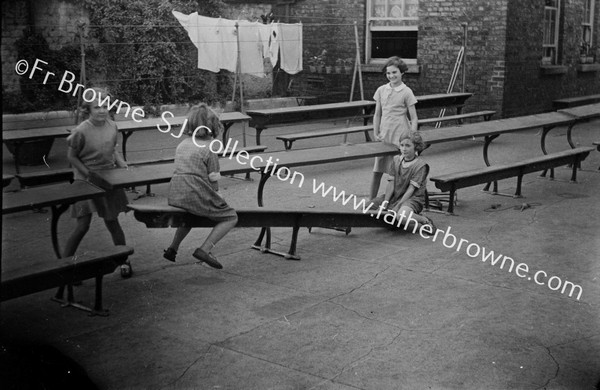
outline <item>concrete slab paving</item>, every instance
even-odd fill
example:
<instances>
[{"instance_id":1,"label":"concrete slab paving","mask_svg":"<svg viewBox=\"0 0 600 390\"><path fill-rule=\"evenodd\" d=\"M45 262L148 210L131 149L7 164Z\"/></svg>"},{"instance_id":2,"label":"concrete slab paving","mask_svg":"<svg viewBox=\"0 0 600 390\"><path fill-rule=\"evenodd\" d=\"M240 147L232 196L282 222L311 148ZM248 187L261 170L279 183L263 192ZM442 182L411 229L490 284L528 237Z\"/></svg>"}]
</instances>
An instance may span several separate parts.
<instances>
[{"instance_id":1,"label":"concrete slab paving","mask_svg":"<svg viewBox=\"0 0 600 390\"><path fill-rule=\"evenodd\" d=\"M124 280L116 273L104 277L104 301L110 317L93 317L51 302L52 290L1 303L0 330L2 345L49 344L78 362L100 389L594 389L600 381L600 202L600 153L592 152L578 173L578 184L569 183L570 169L556 168L556 180L540 179L535 173L524 177L522 199L492 196L475 187L460 190L454 216L429 212L437 227L467 241L458 250L441 236L426 239L406 231L381 228L354 228L350 234L327 229L300 230L297 251L302 260L294 261L250 249L260 230L254 228L234 229L214 250L225 268L219 271L196 263L191 254L207 234L207 230L195 229L184 242L175 264L162 259L162 251L171 241L173 229L148 229L129 213L120 217L129 245L133 246L134 278ZM312 191L312 178L359 196L366 196L372 160L299 168L307 181L300 187L271 178L265 189L265 201L268 206L343 210L347 207ZM3 216L2 267L26 266L30 262L51 257L49 214L27 212ZM464 141L434 146L424 154L434 175L483 166L481 141ZM497 138L490 149L490 159L497 163L539 154L539 131L530 131ZM252 182L224 177L220 189L233 207L256 206L257 174ZM144 158L157 152L168 153L176 145L154 136L131 138L129 154ZM517 275L514 269L473 256L477 247L465 248L472 243L528 266L530 272ZM96 218L79 251L110 245L110 237L100 219ZM578 125L573 134L576 144L589 145L598 138L600 120ZM552 130L547 137L549 152L566 149L566 128ZM290 244L291 228L273 229L273 247L286 252ZM77 299L87 303L93 301L94 283L90 280L75 288ZM152 186L155 198L133 200L138 195L128 194L132 202L163 201L168 185ZM297 143L294 148L334 145L341 140L328 138ZM282 149L275 129L262 135L271 152ZM65 165L62 146L58 141L49 160L52 166ZM73 227L71 218L62 217L58 230L62 243ZM502 191L514 192L516 179L500 181ZM544 285L534 283L533 277L536 271L545 271ZM10 156L3 155L3 172L11 173ZM233 126L232 137L241 140L241 128ZM580 286L580 299L569 291ZM533 206L520 211L523 202Z\"/></svg>"}]
</instances>

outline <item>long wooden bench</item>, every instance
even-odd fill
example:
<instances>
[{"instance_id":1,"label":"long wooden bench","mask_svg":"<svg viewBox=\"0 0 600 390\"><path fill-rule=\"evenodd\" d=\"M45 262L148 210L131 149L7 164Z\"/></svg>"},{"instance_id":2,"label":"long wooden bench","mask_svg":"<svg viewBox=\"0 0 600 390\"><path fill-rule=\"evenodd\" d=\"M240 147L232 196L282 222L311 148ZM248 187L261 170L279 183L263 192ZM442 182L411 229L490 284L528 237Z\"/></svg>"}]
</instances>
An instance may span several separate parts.
<instances>
[{"instance_id":1,"label":"long wooden bench","mask_svg":"<svg viewBox=\"0 0 600 390\"><path fill-rule=\"evenodd\" d=\"M174 157L165 157L163 158L159 158L130 161L127 162L129 166L136 166L154 164L166 163L170 163L174 162ZM238 149L234 149L234 155L236 155L243 151L244 151L250 154L260 153L264 152L267 148L267 146L261 145L254 146L248 146ZM230 154L231 150L227 150L220 153L218 157L223 157Z\"/></svg>"},{"instance_id":2,"label":"long wooden bench","mask_svg":"<svg viewBox=\"0 0 600 390\"><path fill-rule=\"evenodd\" d=\"M260 144L260 136L263 131L272 127L279 127L317 121L324 121L354 119L362 118L365 127L375 108L376 102L369 100L356 101L281 108L257 110L249 110L245 113L251 117L250 126L256 129L256 145ZM436 108L456 108L456 115L461 115L463 106L472 93L450 93L446 94L436 94L417 96L417 101L416 110Z\"/></svg>"},{"instance_id":3,"label":"long wooden bench","mask_svg":"<svg viewBox=\"0 0 600 390\"><path fill-rule=\"evenodd\" d=\"M468 187L480 184L488 183L512 177L517 177L517 185L514 197L521 197L521 188L522 178L525 174L549 169L569 164L572 164L572 172L571 181L576 182L577 166L579 162L585 159L594 148L588 147L577 148L532 158L521 161L508 164L502 164L468 171L453 173L432 177L430 179L439 190L449 192L449 204L447 212L453 214L453 200L457 189ZM495 184L493 194L498 194L497 187Z\"/></svg>"},{"instance_id":4,"label":"long wooden bench","mask_svg":"<svg viewBox=\"0 0 600 390\"><path fill-rule=\"evenodd\" d=\"M294 141L298 140L339 135L345 135L354 133L365 132L366 143L372 141L368 132L373 130L373 125L368 125L366 126L357 126L342 128L333 128L311 131L297 133L278 136L276 138L284 142L285 150L291 150ZM434 118L419 119L418 123L419 125L434 124L442 122L455 121L460 121L466 119L482 117L485 121L489 121L496 111L486 110L484 111L480 111Z\"/></svg>"},{"instance_id":5,"label":"long wooden bench","mask_svg":"<svg viewBox=\"0 0 600 390\"><path fill-rule=\"evenodd\" d=\"M442 122L455 121L462 122L462 120L467 119L478 118L482 117L485 121L489 121L496 111L488 110L482 110L484 111L479 111L446 116L434 118L427 118L418 120L418 126L441 123Z\"/></svg>"},{"instance_id":6,"label":"long wooden bench","mask_svg":"<svg viewBox=\"0 0 600 390\"><path fill-rule=\"evenodd\" d=\"M290 150L294 141L304 139L341 135L345 135L355 133L364 132L366 141L371 142L369 131L373 130L373 125L368 125L364 126L357 126L341 128L334 128L290 134L275 137L284 142L285 149Z\"/></svg>"},{"instance_id":7,"label":"long wooden bench","mask_svg":"<svg viewBox=\"0 0 600 390\"><path fill-rule=\"evenodd\" d=\"M134 252L132 248L125 246L117 246L96 252L85 252L67 259L45 259L37 260L34 264L28 263L24 266L11 269L7 265L7 261L3 260L0 288L0 300L4 301L43 291L51 288L60 287L93 278L95 279L95 300L93 309L74 303L71 295L66 301L58 296L54 298L67 306L72 306L89 311L93 314L100 315L108 315L102 305L102 284L103 276L111 273L126 261L129 255Z\"/></svg>"},{"instance_id":8,"label":"long wooden bench","mask_svg":"<svg viewBox=\"0 0 600 390\"><path fill-rule=\"evenodd\" d=\"M73 181L73 172L72 168L64 168L60 169L55 169L16 174L16 176L19 181L21 188L44 185L54 183Z\"/></svg>"},{"instance_id":9,"label":"long wooden bench","mask_svg":"<svg viewBox=\"0 0 600 390\"><path fill-rule=\"evenodd\" d=\"M285 253L273 250L271 246L270 236L268 234L263 246L264 231L251 248L261 251L279 255L289 259L299 260L300 258L296 253L297 235L301 227L314 228L312 227L335 228L349 233L349 227L377 227L388 226L385 221L374 217L370 212L363 212L362 210L348 211L277 209L257 207L251 208L236 209L238 220L236 227L293 227L292 238L289 251ZM164 228L185 226L190 227L212 227L216 224L213 220L187 213L185 210L165 204L129 204L128 207L134 211L134 217L149 228Z\"/></svg>"},{"instance_id":10,"label":"long wooden bench","mask_svg":"<svg viewBox=\"0 0 600 390\"><path fill-rule=\"evenodd\" d=\"M553 106L555 110L563 109L583 105L591 104L596 103L600 103L600 94L591 95L583 96L568 98L558 99L553 101Z\"/></svg>"}]
</instances>

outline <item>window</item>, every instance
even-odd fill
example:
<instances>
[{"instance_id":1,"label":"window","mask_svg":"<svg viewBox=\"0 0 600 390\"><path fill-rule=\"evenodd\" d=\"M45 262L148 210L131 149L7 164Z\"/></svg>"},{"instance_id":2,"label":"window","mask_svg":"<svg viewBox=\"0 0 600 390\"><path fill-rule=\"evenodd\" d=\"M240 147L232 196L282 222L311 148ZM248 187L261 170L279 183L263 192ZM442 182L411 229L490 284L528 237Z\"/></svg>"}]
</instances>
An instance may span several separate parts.
<instances>
[{"instance_id":1,"label":"window","mask_svg":"<svg viewBox=\"0 0 600 390\"><path fill-rule=\"evenodd\" d=\"M589 51L593 44L593 28L594 6L594 0L584 0L584 8L582 26L582 35L581 50L583 55L590 55Z\"/></svg>"},{"instance_id":2,"label":"window","mask_svg":"<svg viewBox=\"0 0 600 390\"><path fill-rule=\"evenodd\" d=\"M367 63L381 63L391 56L400 56L405 62L415 64L417 59L418 17L418 0L367 0L366 59Z\"/></svg>"},{"instance_id":3,"label":"window","mask_svg":"<svg viewBox=\"0 0 600 390\"><path fill-rule=\"evenodd\" d=\"M543 53L542 62L548 64L557 64L558 60L558 37L560 14L560 0L545 0L543 31Z\"/></svg>"}]
</instances>

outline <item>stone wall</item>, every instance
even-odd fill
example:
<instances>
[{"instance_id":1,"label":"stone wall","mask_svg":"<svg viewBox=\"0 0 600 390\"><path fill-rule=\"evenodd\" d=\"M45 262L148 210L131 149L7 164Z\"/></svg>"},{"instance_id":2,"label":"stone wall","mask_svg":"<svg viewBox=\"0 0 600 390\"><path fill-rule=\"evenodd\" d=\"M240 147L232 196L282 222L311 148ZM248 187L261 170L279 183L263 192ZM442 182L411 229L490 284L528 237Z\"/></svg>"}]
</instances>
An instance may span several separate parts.
<instances>
[{"instance_id":1,"label":"stone wall","mask_svg":"<svg viewBox=\"0 0 600 390\"><path fill-rule=\"evenodd\" d=\"M15 91L19 89L19 77L13 69L18 60L17 56L16 41L23 37L24 31L32 25L35 26L35 30L44 36L51 50L57 50L66 45L79 43L77 27L78 21L82 20L88 22L87 13L77 0L30 1L22 0L8 0L2 2L2 82L4 91Z\"/></svg>"}]
</instances>

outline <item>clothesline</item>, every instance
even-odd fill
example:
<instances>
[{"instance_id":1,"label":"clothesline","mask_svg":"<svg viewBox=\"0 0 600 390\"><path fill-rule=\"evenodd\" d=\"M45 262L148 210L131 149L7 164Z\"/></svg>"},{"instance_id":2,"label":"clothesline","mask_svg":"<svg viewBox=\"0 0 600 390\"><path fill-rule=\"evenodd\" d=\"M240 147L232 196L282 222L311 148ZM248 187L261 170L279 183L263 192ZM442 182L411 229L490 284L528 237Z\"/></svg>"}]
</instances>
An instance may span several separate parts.
<instances>
[{"instance_id":1,"label":"clothesline","mask_svg":"<svg viewBox=\"0 0 600 390\"><path fill-rule=\"evenodd\" d=\"M102 42L98 43L92 42L86 43L87 45L98 46L104 46L117 45L115 46L124 45L129 45L152 44L189 44L193 45L193 43L189 41L143 41L121 42ZM39 43L41 44L24 44L24 46L32 47L39 46L47 46L47 44ZM289 39L288 42L301 42L301 40ZM207 41L207 43L219 43L219 41Z\"/></svg>"},{"instance_id":2,"label":"clothesline","mask_svg":"<svg viewBox=\"0 0 600 390\"><path fill-rule=\"evenodd\" d=\"M86 23L85 27L97 29L98 28L145 28L143 29L162 27L167 28L180 27L180 25L162 24L145 24L129 25L125 24L113 25L87 25ZM289 24L300 23L304 26L316 27L339 26L354 26L354 23L305 23L300 20L292 22L284 22ZM68 29L74 27L71 25L67 26L63 25L48 25L36 24L34 25L27 24L23 25L15 25L12 27L19 28L27 28L31 27L40 28L49 28ZM238 19L241 21L243 20L247 21L246 19Z\"/></svg>"},{"instance_id":3,"label":"clothesline","mask_svg":"<svg viewBox=\"0 0 600 390\"><path fill-rule=\"evenodd\" d=\"M200 75L184 75L182 76L174 76L156 77L134 78L109 79L99 80L94 80L94 84L98 84L111 82L135 82L157 80L162 80L183 78L186 79L197 79ZM48 81L44 83L42 81L41 83L33 82L28 81L21 84L24 86L58 85L61 83L58 81L56 82ZM233 73L228 71L224 75L233 77Z\"/></svg>"}]
</instances>

